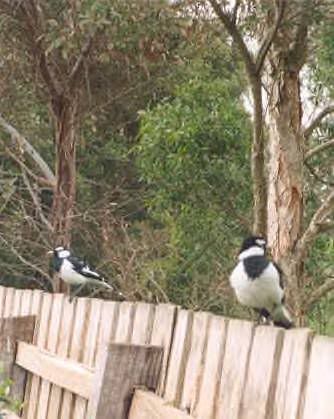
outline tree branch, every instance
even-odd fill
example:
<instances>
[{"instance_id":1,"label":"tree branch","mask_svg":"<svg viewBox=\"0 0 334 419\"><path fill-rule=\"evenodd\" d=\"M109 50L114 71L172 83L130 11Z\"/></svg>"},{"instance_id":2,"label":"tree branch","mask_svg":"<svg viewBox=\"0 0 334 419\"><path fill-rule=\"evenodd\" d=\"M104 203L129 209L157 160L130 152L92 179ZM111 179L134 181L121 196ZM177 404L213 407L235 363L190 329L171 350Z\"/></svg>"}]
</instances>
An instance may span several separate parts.
<instances>
[{"instance_id":1,"label":"tree branch","mask_svg":"<svg viewBox=\"0 0 334 419\"><path fill-rule=\"evenodd\" d=\"M53 228L51 224L44 215L38 197L34 191L24 170L22 170L22 177L25 184L27 188L37 211L41 220L46 227L51 233L53 230Z\"/></svg>"},{"instance_id":2,"label":"tree branch","mask_svg":"<svg viewBox=\"0 0 334 419\"><path fill-rule=\"evenodd\" d=\"M23 151L27 153L34 161L49 183L50 185L54 186L56 182L55 176L49 166L37 151L18 131L3 118L0 113L0 126L2 126L6 132L10 134L12 139L21 147Z\"/></svg>"},{"instance_id":3,"label":"tree branch","mask_svg":"<svg viewBox=\"0 0 334 419\"><path fill-rule=\"evenodd\" d=\"M82 49L70 73L69 78L69 85L70 91L73 91L77 84L79 79L78 76L83 67L85 58L87 57L92 46L95 34L93 34L89 36L89 37L82 48Z\"/></svg>"},{"instance_id":4,"label":"tree branch","mask_svg":"<svg viewBox=\"0 0 334 419\"><path fill-rule=\"evenodd\" d=\"M304 128L304 132L303 132L305 139L308 139L316 128L321 124L322 120L330 114L334 112L334 105L330 105L323 109L314 119L309 125L308 127Z\"/></svg>"},{"instance_id":5,"label":"tree branch","mask_svg":"<svg viewBox=\"0 0 334 419\"><path fill-rule=\"evenodd\" d=\"M216 0L209 0L216 14L223 24L233 40L237 45L243 60L246 66L247 72L249 77L256 75L256 67L252 56L245 43L243 38L238 29L231 15L223 10Z\"/></svg>"},{"instance_id":6,"label":"tree branch","mask_svg":"<svg viewBox=\"0 0 334 419\"><path fill-rule=\"evenodd\" d=\"M1 236L0 235L0 239L12 252L22 263L39 273L50 282L50 283L53 287L53 281L51 277L43 270L37 266L30 262L21 255L8 241Z\"/></svg>"},{"instance_id":7,"label":"tree branch","mask_svg":"<svg viewBox=\"0 0 334 419\"><path fill-rule=\"evenodd\" d=\"M330 186L334 186L334 183L330 181L325 180L322 176L318 175L311 165L305 160L304 163L305 167L308 169L311 174L315 179L317 181L323 184L323 185Z\"/></svg>"},{"instance_id":8,"label":"tree branch","mask_svg":"<svg viewBox=\"0 0 334 419\"><path fill-rule=\"evenodd\" d=\"M329 292L333 290L334 288L334 278L329 277L321 286L320 286L312 292L309 296L305 298L305 302L304 306L306 311L315 303L317 302Z\"/></svg>"},{"instance_id":9,"label":"tree branch","mask_svg":"<svg viewBox=\"0 0 334 419\"><path fill-rule=\"evenodd\" d=\"M333 138L313 148L306 152L304 160L306 161L307 160L311 158L315 155L330 147L334 146L334 138Z\"/></svg>"},{"instance_id":10,"label":"tree branch","mask_svg":"<svg viewBox=\"0 0 334 419\"><path fill-rule=\"evenodd\" d=\"M334 209L334 189L332 189L322 204L313 216L307 228L302 236L298 242L296 250L298 260L303 260L307 252L309 246L321 230L322 225L326 224L326 220L333 211Z\"/></svg>"},{"instance_id":11,"label":"tree branch","mask_svg":"<svg viewBox=\"0 0 334 419\"><path fill-rule=\"evenodd\" d=\"M272 30L268 32L259 49L257 54L256 61L255 65L257 74L261 72L264 62L264 61L271 46L279 28L280 24L282 21L286 4L286 0L281 0L279 3L278 8L276 8L276 15L274 24Z\"/></svg>"}]
</instances>

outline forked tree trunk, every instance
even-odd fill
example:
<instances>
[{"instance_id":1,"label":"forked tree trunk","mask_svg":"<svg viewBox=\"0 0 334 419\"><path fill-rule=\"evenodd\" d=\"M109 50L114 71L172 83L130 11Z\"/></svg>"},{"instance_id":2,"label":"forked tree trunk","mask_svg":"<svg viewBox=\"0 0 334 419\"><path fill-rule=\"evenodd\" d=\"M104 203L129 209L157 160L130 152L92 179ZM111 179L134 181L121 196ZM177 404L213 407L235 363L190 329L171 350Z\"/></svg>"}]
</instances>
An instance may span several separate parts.
<instances>
[{"instance_id":1,"label":"forked tree trunk","mask_svg":"<svg viewBox=\"0 0 334 419\"><path fill-rule=\"evenodd\" d=\"M300 21L298 28L285 25L281 28L273 45L273 49L269 59L268 69L269 113L269 156L268 203L268 243L272 251L274 259L280 263L286 275L287 289L287 300L296 318L297 324L302 321L301 292L303 285L303 263L295 257L295 246L302 233L303 207L303 171L304 141L301 124L302 112L300 92L300 71L304 63L307 33L302 38L301 33L304 29L304 22Z\"/></svg>"},{"instance_id":2,"label":"forked tree trunk","mask_svg":"<svg viewBox=\"0 0 334 419\"><path fill-rule=\"evenodd\" d=\"M76 125L78 101L75 96L71 101L67 100L63 101L61 106L54 112L55 120L56 171L56 177L57 181L55 185L52 212L53 238L54 246L60 245L69 246L71 239L71 231L75 199L76 185L76 147L77 123ZM54 291L65 291L66 287L56 279L54 287Z\"/></svg>"}]
</instances>

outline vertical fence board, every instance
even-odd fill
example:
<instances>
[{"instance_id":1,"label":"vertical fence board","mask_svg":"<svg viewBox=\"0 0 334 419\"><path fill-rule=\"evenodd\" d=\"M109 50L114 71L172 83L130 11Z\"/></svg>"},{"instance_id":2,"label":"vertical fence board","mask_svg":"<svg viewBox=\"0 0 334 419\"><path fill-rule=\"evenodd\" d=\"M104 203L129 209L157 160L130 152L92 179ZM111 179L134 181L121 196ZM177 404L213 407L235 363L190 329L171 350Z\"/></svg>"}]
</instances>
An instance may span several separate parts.
<instances>
[{"instance_id":1,"label":"vertical fence board","mask_svg":"<svg viewBox=\"0 0 334 419\"><path fill-rule=\"evenodd\" d=\"M31 304L30 309L28 314L35 315L36 317L35 327L33 339L33 344L37 344L38 333L40 325L42 298L43 293L39 290L33 290L31 298ZM30 401L30 395L32 391L33 376L29 373L26 385L24 401L23 410L23 418L29 418L28 412L30 404L29 399Z\"/></svg>"},{"instance_id":2,"label":"vertical fence board","mask_svg":"<svg viewBox=\"0 0 334 419\"><path fill-rule=\"evenodd\" d=\"M6 288L5 297L5 302L4 306L3 317L11 317L12 315L14 300L14 292L15 292L14 288Z\"/></svg>"},{"instance_id":3,"label":"vertical fence board","mask_svg":"<svg viewBox=\"0 0 334 419\"><path fill-rule=\"evenodd\" d=\"M272 408L268 415L274 419L300 419L299 409L304 384L304 378L307 372L308 361L310 349L311 331L308 329L294 329L285 333L278 375L274 402L270 404Z\"/></svg>"},{"instance_id":4,"label":"vertical fence board","mask_svg":"<svg viewBox=\"0 0 334 419\"><path fill-rule=\"evenodd\" d=\"M158 383L158 376L160 371L162 358L162 348L153 346L142 345L110 344L105 350L103 356L100 360L95 374L93 388L93 394L89 402L87 418L92 419L127 419L134 387L143 385L149 388L155 389Z\"/></svg>"},{"instance_id":5,"label":"vertical fence board","mask_svg":"<svg viewBox=\"0 0 334 419\"><path fill-rule=\"evenodd\" d=\"M163 360L160 378L160 380L157 391L158 395L162 395L164 391L166 375L167 375L167 366L169 358L171 347L172 338L174 329L174 324L177 310L175 306L168 304L160 304L155 308L155 313L152 332L150 344L155 345L162 346L164 349Z\"/></svg>"},{"instance_id":6,"label":"vertical fence board","mask_svg":"<svg viewBox=\"0 0 334 419\"><path fill-rule=\"evenodd\" d=\"M180 407L188 411L192 411L194 409L195 403L198 397L200 386L200 380L202 373L202 367L204 359L207 337L207 332L210 316L210 314L205 312L200 312L196 314L195 312L192 326L190 347L185 371L185 375L182 394Z\"/></svg>"},{"instance_id":7,"label":"vertical fence board","mask_svg":"<svg viewBox=\"0 0 334 419\"><path fill-rule=\"evenodd\" d=\"M189 345L191 334L191 329L193 318L193 312L185 310L180 310L178 313L174 333L167 374L166 383L164 394L164 398L169 402L177 405L181 400L181 395L184 378L185 368L189 349Z\"/></svg>"},{"instance_id":8,"label":"vertical fence board","mask_svg":"<svg viewBox=\"0 0 334 419\"><path fill-rule=\"evenodd\" d=\"M213 418L215 414L216 404L218 393L222 367L222 362L225 344L227 323L224 318L217 316L212 316L210 319L208 329L208 338L205 355L205 359L198 399L195 405L194 411L196 416L202 419L206 419Z\"/></svg>"},{"instance_id":9,"label":"vertical fence board","mask_svg":"<svg viewBox=\"0 0 334 419\"><path fill-rule=\"evenodd\" d=\"M134 320L133 330L131 339L131 343L136 344L149 344L152 332L154 316L154 311L155 307L151 304L143 303L137 303Z\"/></svg>"},{"instance_id":10,"label":"vertical fence board","mask_svg":"<svg viewBox=\"0 0 334 419\"><path fill-rule=\"evenodd\" d=\"M0 286L0 317L4 317L4 311L5 301L6 295L5 297L6 292L6 288L2 286Z\"/></svg>"},{"instance_id":11,"label":"vertical fence board","mask_svg":"<svg viewBox=\"0 0 334 419\"><path fill-rule=\"evenodd\" d=\"M10 315L12 317L17 316L20 314L21 306L21 302L23 293L21 290L17 289L14 290L12 308Z\"/></svg>"},{"instance_id":12,"label":"vertical fence board","mask_svg":"<svg viewBox=\"0 0 334 419\"><path fill-rule=\"evenodd\" d=\"M101 315L102 303L99 299L90 299L90 309L89 318L87 324L87 331L86 336L83 343L84 345L84 352L82 360L83 363L91 367L93 366L94 358L95 354L97 337L99 328L99 324ZM86 411L87 405L87 400L81 397L77 396L76 397L73 416L76 419L84 419Z\"/></svg>"},{"instance_id":13,"label":"vertical fence board","mask_svg":"<svg viewBox=\"0 0 334 419\"><path fill-rule=\"evenodd\" d=\"M101 352L110 342L114 338L118 321L119 311L119 303L114 302L110 301L104 301L102 306L101 313L101 318L98 336L97 339L97 350L95 355L94 364L95 366L97 358L99 358Z\"/></svg>"},{"instance_id":14,"label":"vertical fence board","mask_svg":"<svg viewBox=\"0 0 334 419\"><path fill-rule=\"evenodd\" d=\"M73 326L74 312L74 304L70 302L68 298L64 297L63 309L63 313L59 332L59 336L57 348L57 353L60 357L65 358L68 356L69 346L71 339ZM49 405L48 410L48 419L57 419L61 408L61 397L63 392L62 388L55 385L53 385L51 389Z\"/></svg>"},{"instance_id":15,"label":"vertical fence board","mask_svg":"<svg viewBox=\"0 0 334 419\"><path fill-rule=\"evenodd\" d=\"M251 345L254 331L254 325L250 322L232 319L229 320L225 347L219 393L217 405L217 410L216 419L238 419L240 406L246 375Z\"/></svg>"},{"instance_id":16,"label":"vertical fence board","mask_svg":"<svg viewBox=\"0 0 334 419\"><path fill-rule=\"evenodd\" d=\"M52 353L55 353L57 348L58 336L62 313L62 309L64 298L64 294L54 294L50 321L49 326L49 330L48 337L46 345L46 349ZM37 413L37 419L44 419L47 417L47 413L50 391L51 393L51 383L46 380L42 380L40 390Z\"/></svg>"},{"instance_id":17,"label":"vertical fence board","mask_svg":"<svg viewBox=\"0 0 334 419\"><path fill-rule=\"evenodd\" d=\"M44 293L42 297L42 303L41 307L40 320L38 326L36 341L37 346L41 348L45 348L48 336L49 328L49 321L51 313L52 299L52 295ZM35 417L37 410L39 399L40 378L34 375L32 377L30 390L29 395L29 403L27 409L27 419L35 419Z\"/></svg>"},{"instance_id":18,"label":"vertical fence board","mask_svg":"<svg viewBox=\"0 0 334 419\"><path fill-rule=\"evenodd\" d=\"M330 419L334 418L334 402L333 398L334 378L334 339L322 336L316 336L313 341L311 350L308 379L306 387L304 412L302 418L305 419Z\"/></svg>"},{"instance_id":19,"label":"vertical fence board","mask_svg":"<svg viewBox=\"0 0 334 419\"><path fill-rule=\"evenodd\" d=\"M114 340L118 343L128 343L130 340L132 334L134 317L135 313L135 304L131 302L121 302L120 305L118 320Z\"/></svg>"},{"instance_id":20,"label":"vertical fence board","mask_svg":"<svg viewBox=\"0 0 334 419\"><path fill-rule=\"evenodd\" d=\"M241 408L240 419L265 419L267 414L267 410L271 401L270 396L273 390L272 387L276 379L281 347L283 339L283 330L274 327L260 326L255 329L254 338L250 356L249 365L242 399Z\"/></svg>"},{"instance_id":21,"label":"vertical fence board","mask_svg":"<svg viewBox=\"0 0 334 419\"><path fill-rule=\"evenodd\" d=\"M83 343L85 338L87 318L88 314L89 304L89 299L85 298L78 298L71 304L76 304L75 309L75 314L74 325L72 335L71 343L69 351L69 358L75 361L81 361L83 354ZM68 391L64 391L60 417L62 419L69 419L72 417L71 414L73 402L73 394Z\"/></svg>"},{"instance_id":22,"label":"vertical fence board","mask_svg":"<svg viewBox=\"0 0 334 419\"><path fill-rule=\"evenodd\" d=\"M33 291L28 289L23 291L22 299L22 303L20 311L21 316L22 315L26 315L30 314L31 310L32 303Z\"/></svg>"}]
</instances>

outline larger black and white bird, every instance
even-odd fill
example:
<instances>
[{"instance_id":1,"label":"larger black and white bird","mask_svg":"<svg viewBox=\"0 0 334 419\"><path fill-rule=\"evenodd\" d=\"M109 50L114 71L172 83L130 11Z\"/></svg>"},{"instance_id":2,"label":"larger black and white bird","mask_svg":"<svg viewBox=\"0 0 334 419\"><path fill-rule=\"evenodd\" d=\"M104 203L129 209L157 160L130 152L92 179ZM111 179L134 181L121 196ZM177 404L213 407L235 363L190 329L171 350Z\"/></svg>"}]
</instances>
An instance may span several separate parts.
<instances>
[{"instance_id":1,"label":"larger black and white bird","mask_svg":"<svg viewBox=\"0 0 334 419\"><path fill-rule=\"evenodd\" d=\"M99 287L103 287L110 290L115 290L112 286L106 282L104 278L98 273L90 268L90 266L84 261L71 254L71 252L63 247L61 245L48 253L53 255L53 266L56 272L58 272L60 277L63 281L71 286L77 286L79 287L74 294L78 294L85 285L91 285Z\"/></svg>"},{"instance_id":2,"label":"larger black and white bird","mask_svg":"<svg viewBox=\"0 0 334 419\"><path fill-rule=\"evenodd\" d=\"M266 254L266 241L262 237L252 236L244 240L238 258L238 262L230 276L230 283L234 290L237 298L241 304L252 308L260 314L260 316L273 321L275 325L286 328L292 327L292 322L290 314L284 305L284 293L282 275L281 269L273 262L267 259Z\"/></svg>"}]
</instances>

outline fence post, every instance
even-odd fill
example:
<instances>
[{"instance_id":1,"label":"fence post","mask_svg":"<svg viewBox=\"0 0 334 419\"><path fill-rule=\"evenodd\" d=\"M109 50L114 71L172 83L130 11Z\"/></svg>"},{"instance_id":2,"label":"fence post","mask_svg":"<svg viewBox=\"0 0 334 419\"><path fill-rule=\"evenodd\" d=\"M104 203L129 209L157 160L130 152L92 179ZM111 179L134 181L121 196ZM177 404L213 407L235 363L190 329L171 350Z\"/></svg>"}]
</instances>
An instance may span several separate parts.
<instances>
[{"instance_id":1,"label":"fence post","mask_svg":"<svg viewBox=\"0 0 334 419\"><path fill-rule=\"evenodd\" d=\"M9 378L12 380L11 393L11 397L18 400L23 400L26 378L27 374L25 370L15 364L16 350L18 340L28 342L32 341L35 323L35 316L19 316L21 317L4 318L0 318L0 383Z\"/></svg>"},{"instance_id":2,"label":"fence post","mask_svg":"<svg viewBox=\"0 0 334 419\"><path fill-rule=\"evenodd\" d=\"M151 390L155 390L158 384L162 361L163 349L157 346L141 345L115 344L111 343L100 354L96 369L93 387L93 393L89 401L88 406L87 419L127 419L135 386L144 386Z\"/></svg>"}]
</instances>

